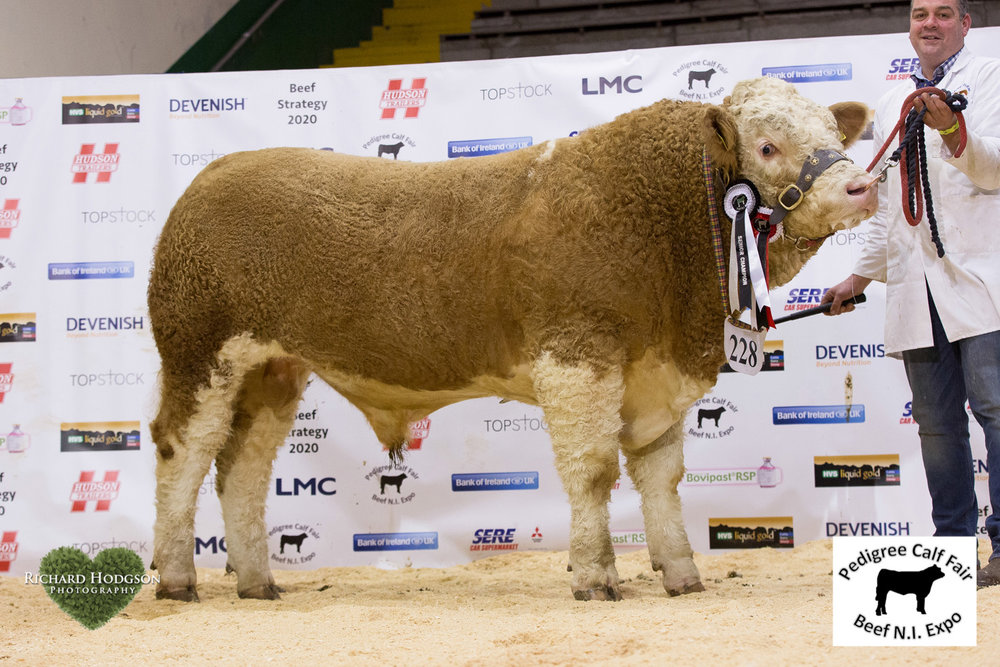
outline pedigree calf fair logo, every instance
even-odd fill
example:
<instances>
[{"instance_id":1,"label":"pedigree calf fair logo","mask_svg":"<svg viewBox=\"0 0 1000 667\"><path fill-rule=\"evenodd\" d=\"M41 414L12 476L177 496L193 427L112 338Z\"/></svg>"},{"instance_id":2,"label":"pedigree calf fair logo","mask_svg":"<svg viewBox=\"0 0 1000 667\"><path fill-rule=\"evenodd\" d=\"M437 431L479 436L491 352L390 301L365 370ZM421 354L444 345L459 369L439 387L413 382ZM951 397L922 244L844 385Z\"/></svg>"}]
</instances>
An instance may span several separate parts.
<instances>
[{"instance_id":1,"label":"pedigree calf fair logo","mask_svg":"<svg viewBox=\"0 0 1000 667\"><path fill-rule=\"evenodd\" d=\"M80 152L74 157L71 167L73 175L72 183L86 183L90 174L96 174L96 182L105 183L110 181L112 173L117 171L121 155L118 152L119 143L105 143L101 153L95 153L96 144L82 144Z\"/></svg>"},{"instance_id":2,"label":"pedigree calf fair logo","mask_svg":"<svg viewBox=\"0 0 1000 667\"><path fill-rule=\"evenodd\" d=\"M297 523L276 526L270 530L269 535L273 549L273 539L278 535L278 550L271 552L270 557L273 562L283 566L308 564L316 557L317 553L315 547L320 541L320 535L312 525Z\"/></svg>"},{"instance_id":3,"label":"pedigree calf fair logo","mask_svg":"<svg viewBox=\"0 0 1000 667\"><path fill-rule=\"evenodd\" d=\"M372 469L365 477L373 489L371 500L382 505L400 505L413 501L417 493L412 490L420 476L413 468L403 465L387 465L379 465ZM377 491L373 490L377 485Z\"/></svg>"},{"instance_id":4,"label":"pedigree calf fair logo","mask_svg":"<svg viewBox=\"0 0 1000 667\"><path fill-rule=\"evenodd\" d=\"M682 64L672 73L680 87L676 94L682 99L703 102L718 98L725 93L726 87L721 82L728 73L728 69L720 63L711 59L701 59L686 62Z\"/></svg>"},{"instance_id":5,"label":"pedigree calf fair logo","mask_svg":"<svg viewBox=\"0 0 1000 667\"><path fill-rule=\"evenodd\" d=\"M735 428L731 423L738 410L737 406L724 397L710 396L698 400L694 405L694 409L689 412L687 434L696 438L713 440L727 437L733 434ZM695 425L690 425L693 419Z\"/></svg>"},{"instance_id":6,"label":"pedigree calf fair logo","mask_svg":"<svg viewBox=\"0 0 1000 667\"><path fill-rule=\"evenodd\" d=\"M834 537L833 545L833 645L838 646L976 646L976 537Z\"/></svg>"},{"instance_id":7,"label":"pedigree calf fair logo","mask_svg":"<svg viewBox=\"0 0 1000 667\"><path fill-rule=\"evenodd\" d=\"M420 110L426 104L428 91L425 87L426 78L413 78L410 88L402 88L403 79L391 79L386 90L381 95L379 106L382 110L381 119L386 120L395 119L397 110L404 109L404 118L417 118Z\"/></svg>"}]
</instances>

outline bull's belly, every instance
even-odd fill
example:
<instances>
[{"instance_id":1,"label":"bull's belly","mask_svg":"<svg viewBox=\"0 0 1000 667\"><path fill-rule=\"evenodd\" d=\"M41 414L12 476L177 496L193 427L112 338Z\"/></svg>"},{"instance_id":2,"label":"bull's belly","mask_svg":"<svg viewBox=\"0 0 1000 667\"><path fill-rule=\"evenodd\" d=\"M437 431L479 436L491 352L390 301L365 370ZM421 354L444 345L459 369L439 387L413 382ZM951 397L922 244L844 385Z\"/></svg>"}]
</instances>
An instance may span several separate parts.
<instances>
[{"instance_id":1,"label":"bull's belly","mask_svg":"<svg viewBox=\"0 0 1000 667\"><path fill-rule=\"evenodd\" d=\"M699 380L683 374L671 363L658 360L652 352L647 352L643 358L633 363L626 369L624 402L621 412L624 424L620 439L624 449L638 449L651 443L685 415L688 408L709 391L714 384L714 380Z\"/></svg>"},{"instance_id":2,"label":"bull's belly","mask_svg":"<svg viewBox=\"0 0 1000 667\"><path fill-rule=\"evenodd\" d=\"M443 390L423 390L385 383L373 379L345 373L337 369L321 368L314 369L315 373L334 389L354 403L364 407L385 410L410 412L418 418L451 404L465 400L494 396L535 405L535 399L528 365L515 367L509 376L503 377L482 376L475 378L465 387Z\"/></svg>"}]
</instances>

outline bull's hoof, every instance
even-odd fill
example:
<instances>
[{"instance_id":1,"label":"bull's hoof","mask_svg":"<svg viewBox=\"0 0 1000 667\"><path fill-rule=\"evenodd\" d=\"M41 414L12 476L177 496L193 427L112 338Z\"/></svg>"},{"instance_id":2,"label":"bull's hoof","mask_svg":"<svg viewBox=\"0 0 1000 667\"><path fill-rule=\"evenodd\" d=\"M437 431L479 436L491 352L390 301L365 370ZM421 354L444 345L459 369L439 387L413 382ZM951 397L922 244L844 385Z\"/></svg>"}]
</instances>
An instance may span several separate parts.
<instances>
[{"instance_id":1,"label":"bull's hoof","mask_svg":"<svg viewBox=\"0 0 1000 667\"><path fill-rule=\"evenodd\" d=\"M621 594L617 588L606 586L599 586L594 588L573 591L574 598L583 601L597 600L608 601L618 601L622 600Z\"/></svg>"},{"instance_id":2,"label":"bull's hoof","mask_svg":"<svg viewBox=\"0 0 1000 667\"><path fill-rule=\"evenodd\" d=\"M245 599L250 599L273 600L280 599L279 591L282 590L274 584L263 584L242 591L238 591L238 597Z\"/></svg>"},{"instance_id":3,"label":"bull's hoof","mask_svg":"<svg viewBox=\"0 0 1000 667\"><path fill-rule=\"evenodd\" d=\"M683 588L667 588L667 592L671 597L698 592L704 592L706 589L701 581L694 581L696 582L684 585Z\"/></svg>"},{"instance_id":4,"label":"bull's hoof","mask_svg":"<svg viewBox=\"0 0 1000 667\"><path fill-rule=\"evenodd\" d=\"M166 588L157 589L155 595L156 599L166 599L187 602L200 602L195 586L192 585L187 587L170 589Z\"/></svg>"}]
</instances>

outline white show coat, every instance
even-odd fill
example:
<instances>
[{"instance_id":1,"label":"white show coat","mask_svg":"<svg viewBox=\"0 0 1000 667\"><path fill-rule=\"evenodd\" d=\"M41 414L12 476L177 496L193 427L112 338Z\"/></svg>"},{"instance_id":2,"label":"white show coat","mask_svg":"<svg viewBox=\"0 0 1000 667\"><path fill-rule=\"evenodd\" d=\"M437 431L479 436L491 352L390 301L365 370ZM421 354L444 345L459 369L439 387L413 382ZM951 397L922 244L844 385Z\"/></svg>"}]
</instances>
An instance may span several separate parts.
<instances>
[{"instance_id":1,"label":"white show coat","mask_svg":"<svg viewBox=\"0 0 1000 667\"><path fill-rule=\"evenodd\" d=\"M968 131L967 145L961 157L953 158L937 132L925 127L929 179L936 221L946 256L939 258L931 238L926 209L918 226L910 226L904 217L899 173L904 164L889 171L888 181L879 186L879 211L870 222L870 236L853 273L886 283L885 353L898 358L901 351L933 346L926 284L929 288L949 340L954 341L1000 329L1000 59L971 56L966 48L937 88L964 93L969 105L963 113ZM873 149L877 152L897 122L904 99L917 88L908 80L889 90L876 105ZM898 146L898 138L886 152L886 157Z\"/></svg>"}]
</instances>

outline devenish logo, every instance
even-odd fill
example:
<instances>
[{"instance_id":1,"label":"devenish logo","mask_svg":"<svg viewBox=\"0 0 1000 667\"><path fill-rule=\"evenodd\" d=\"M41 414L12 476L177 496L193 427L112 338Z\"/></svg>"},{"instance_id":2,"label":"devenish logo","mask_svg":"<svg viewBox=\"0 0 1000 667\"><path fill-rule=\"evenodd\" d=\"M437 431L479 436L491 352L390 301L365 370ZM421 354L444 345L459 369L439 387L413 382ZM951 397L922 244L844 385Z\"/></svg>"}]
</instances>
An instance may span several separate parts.
<instances>
[{"instance_id":1,"label":"devenish logo","mask_svg":"<svg viewBox=\"0 0 1000 667\"><path fill-rule=\"evenodd\" d=\"M421 107L425 106L428 92L425 86L426 78L414 78L409 89L402 89L402 79L391 79L386 90L382 94L379 105L382 110L381 119L394 119L397 109L405 109L404 118L416 118Z\"/></svg>"},{"instance_id":2,"label":"devenish logo","mask_svg":"<svg viewBox=\"0 0 1000 667\"><path fill-rule=\"evenodd\" d=\"M103 481L94 481L95 471L81 471L79 481L74 483L70 497L72 504L71 512L84 512L88 502L96 501L96 511L109 511L110 503L118 497L120 486L118 479L119 470L105 472Z\"/></svg>"},{"instance_id":3,"label":"devenish logo","mask_svg":"<svg viewBox=\"0 0 1000 667\"><path fill-rule=\"evenodd\" d=\"M0 211L0 239L10 238L12 229L17 226L20 218L20 211L18 207L19 199L4 199L3 207Z\"/></svg>"},{"instance_id":4,"label":"devenish logo","mask_svg":"<svg viewBox=\"0 0 1000 667\"><path fill-rule=\"evenodd\" d=\"M72 183L86 183L88 174L97 173L97 182L110 182L111 173L117 170L120 157L118 150L119 143L105 143L104 148L104 153L94 154L95 144L82 144L80 153L75 156L71 169L74 174Z\"/></svg>"}]
</instances>

